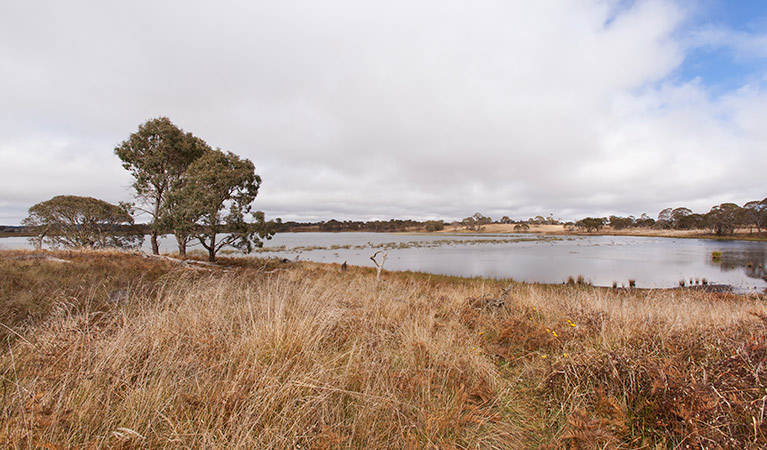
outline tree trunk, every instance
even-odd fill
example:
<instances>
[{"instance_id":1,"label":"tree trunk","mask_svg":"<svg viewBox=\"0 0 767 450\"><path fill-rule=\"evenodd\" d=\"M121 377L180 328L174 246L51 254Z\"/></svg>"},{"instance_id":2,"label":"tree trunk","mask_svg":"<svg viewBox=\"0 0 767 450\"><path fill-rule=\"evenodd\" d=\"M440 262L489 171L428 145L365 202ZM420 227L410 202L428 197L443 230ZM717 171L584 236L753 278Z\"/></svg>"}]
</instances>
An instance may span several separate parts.
<instances>
[{"instance_id":1,"label":"tree trunk","mask_svg":"<svg viewBox=\"0 0 767 450\"><path fill-rule=\"evenodd\" d=\"M176 235L176 240L177 240L179 256L182 258L186 258L187 237L183 237L183 238L178 235Z\"/></svg>"},{"instance_id":2,"label":"tree trunk","mask_svg":"<svg viewBox=\"0 0 767 450\"><path fill-rule=\"evenodd\" d=\"M159 255L159 253L158 234L156 230L152 230L151 236L151 240L152 252L155 255Z\"/></svg>"},{"instance_id":3,"label":"tree trunk","mask_svg":"<svg viewBox=\"0 0 767 450\"><path fill-rule=\"evenodd\" d=\"M211 237L211 242L209 247L208 248L209 257L208 261L211 262L215 262L216 246L216 237L214 233Z\"/></svg>"},{"instance_id":4,"label":"tree trunk","mask_svg":"<svg viewBox=\"0 0 767 450\"><path fill-rule=\"evenodd\" d=\"M159 255L158 233L157 226L157 222L159 219L160 207L160 203L162 199L162 191L159 190L155 199L153 218L151 225L152 229L151 239L152 251L154 255Z\"/></svg>"}]
</instances>

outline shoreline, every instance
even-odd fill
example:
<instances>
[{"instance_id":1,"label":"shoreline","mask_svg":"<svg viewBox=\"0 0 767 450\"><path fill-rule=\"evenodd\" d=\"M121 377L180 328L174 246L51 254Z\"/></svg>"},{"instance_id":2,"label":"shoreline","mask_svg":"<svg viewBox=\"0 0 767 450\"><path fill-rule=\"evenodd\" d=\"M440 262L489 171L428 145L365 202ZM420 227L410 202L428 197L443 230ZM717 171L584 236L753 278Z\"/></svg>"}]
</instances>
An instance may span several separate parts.
<instances>
[{"instance_id":1,"label":"shoreline","mask_svg":"<svg viewBox=\"0 0 767 450\"><path fill-rule=\"evenodd\" d=\"M479 235L484 234L495 235L529 235L564 236L614 236L683 239L703 239L707 240L767 242L767 234L762 237L739 234L720 236L708 233L700 234L668 234L654 233L650 230L640 233L623 233L615 231L601 232L578 232L561 230L557 231L538 231L533 229L526 231L465 230L457 229L446 229L438 231L356 231L285 231L277 234L296 233L301 234L310 232L336 234L348 233L353 234L365 233L411 235ZM32 234L22 233L0 233L0 239L17 237L22 238L32 237ZM668 230L660 230L664 233Z\"/></svg>"},{"instance_id":2,"label":"shoreline","mask_svg":"<svg viewBox=\"0 0 767 450\"><path fill-rule=\"evenodd\" d=\"M381 271L395 276L411 277L421 279L464 283L481 282L526 286L588 288L611 293L651 292L677 292L681 293L696 292L711 294L726 294L753 297L764 299L767 295L767 288L762 291L743 291L730 284L718 283L663 287L610 286L594 284L588 281L567 281L552 283L518 280L511 278L484 276L465 276L410 270L395 270ZM244 258L221 255L221 262L210 264L191 253L186 259L179 258L176 253L164 253L160 255L153 255L144 251L109 249L54 250L50 249L37 250L19 249L0 249L0 261L14 261L37 260L60 262L70 262L57 257L61 254L82 253L80 254L118 253L171 262L186 266L197 263L214 267L226 268L234 261ZM314 264L329 268L341 267L341 264L333 262L303 261L292 261L277 257L254 254L244 256L245 259L262 260L268 263L276 261L277 265L304 263ZM376 269L367 266L350 264L347 267L363 271Z\"/></svg>"},{"instance_id":3,"label":"shoreline","mask_svg":"<svg viewBox=\"0 0 767 450\"><path fill-rule=\"evenodd\" d=\"M484 226L479 230L468 230L457 227L451 226L437 232L437 234L530 234L570 236L615 236L669 238L684 239L729 240L760 242L767 242L767 233L763 232L761 236L744 229L737 230L733 235L717 235L701 230L663 230L648 228L639 228L616 230L606 227L600 231L590 232L566 230L563 225L531 225L529 230L521 231L514 231L515 224L490 224Z\"/></svg>"}]
</instances>

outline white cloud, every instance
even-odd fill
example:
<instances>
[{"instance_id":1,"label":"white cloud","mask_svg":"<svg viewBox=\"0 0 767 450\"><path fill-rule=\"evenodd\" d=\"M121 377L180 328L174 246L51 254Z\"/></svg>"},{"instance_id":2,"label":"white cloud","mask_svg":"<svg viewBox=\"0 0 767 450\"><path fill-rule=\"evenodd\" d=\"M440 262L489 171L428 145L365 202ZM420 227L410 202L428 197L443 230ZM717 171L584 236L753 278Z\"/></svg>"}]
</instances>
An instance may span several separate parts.
<instances>
[{"instance_id":1,"label":"white cloud","mask_svg":"<svg viewBox=\"0 0 767 450\"><path fill-rule=\"evenodd\" d=\"M0 189L8 211L21 211L56 194L71 192L127 201L129 180L111 149L149 118L165 115L208 142L252 159L265 181L256 206L275 216L304 219L410 217L462 217L477 211L520 218L536 215L637 214L683 204L704 210L720 199L741 202L765 196L756 163L764 163L765 93L759 84L714 99L701 82L676 82L670 78L692 47L678 35L688 13L669 1L578 1L518 2L494 1L294 1L276 2L137 2L115 5L92 1L5 4L0 19L0 94L5 101L0 116ZM21 220L6 212L5 220Z\"/></svg>"},{"instance_id":2,"label":"white cloud","mask_svg":"<svg viewBox=\"0 0 767 450\"><path fill-rule=\"evenodd\" d=\"M767 58L767 33L751 33L735 30L721 26L716 26L710 25L694 31L690 35L686 40L686 45L692 48L725 48L729 49L733 52L734 56L741 60L745 60L762 59Z\"/></svg>"}]
</instances>

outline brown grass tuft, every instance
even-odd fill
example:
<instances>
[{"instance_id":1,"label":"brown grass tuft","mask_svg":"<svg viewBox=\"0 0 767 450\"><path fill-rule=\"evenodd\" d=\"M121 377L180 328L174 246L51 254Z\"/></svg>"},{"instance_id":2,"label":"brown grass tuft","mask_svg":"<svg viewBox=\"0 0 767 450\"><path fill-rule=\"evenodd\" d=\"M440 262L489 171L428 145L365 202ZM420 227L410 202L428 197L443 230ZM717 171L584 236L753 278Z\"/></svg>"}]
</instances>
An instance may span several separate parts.
<instances>
[{"instance_id":1,"label":"brown grass tuft","mask_svg":"<svg viewBox=\"0 0 767 450\"><path fill-rule=\"evenodd\" d=\"M0 444L9 448L238 448L308 449L685 448L758 448L766 446L764 369L767 358L767 311L762 299L690 291L626 291L577 286L547 286L388 273L377 283L373 270L306 263L288 264L252 259L222 259L222 266L200 270L117 252L58 252L53 255L72 264L13 259L19 252L2 252L3 302L8 329L0 360L4 396L0 416ZM126 293L113 302L108 294L116 289ZM505 301L488 306L485 300L501 298Z\"/></svg>"}]
</instances>

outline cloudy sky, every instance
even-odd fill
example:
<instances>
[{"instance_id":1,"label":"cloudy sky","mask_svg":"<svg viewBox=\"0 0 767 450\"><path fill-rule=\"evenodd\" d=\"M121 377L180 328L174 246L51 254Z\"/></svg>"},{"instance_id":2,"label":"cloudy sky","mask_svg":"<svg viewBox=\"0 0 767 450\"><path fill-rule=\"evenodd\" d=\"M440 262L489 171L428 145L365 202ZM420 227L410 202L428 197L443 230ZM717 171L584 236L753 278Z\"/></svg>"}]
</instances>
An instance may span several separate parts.
<instances>
[{"instance_id":1,"label":"cloudy sky","mask_svg":"<svg viewBox=\"0 0 767 450\"><path fill-rule=\"evenodd\" d=\"M551 213L566 220L591 215L658 213L663 207L686 206L700 213L724 201L742 202L767 197L767 1L466 0L86 1L4 0L0 5L0 224L18 224L30 206L59 194L94 196L112 202L131 200L130 179L112 149L150 118L164 116L213 145L251 159L264 181L256 205L270 216L293 220L420 218L459 219L478 211L495 218L505 215L518 219Z\"/></svg>"}]
</instances>

